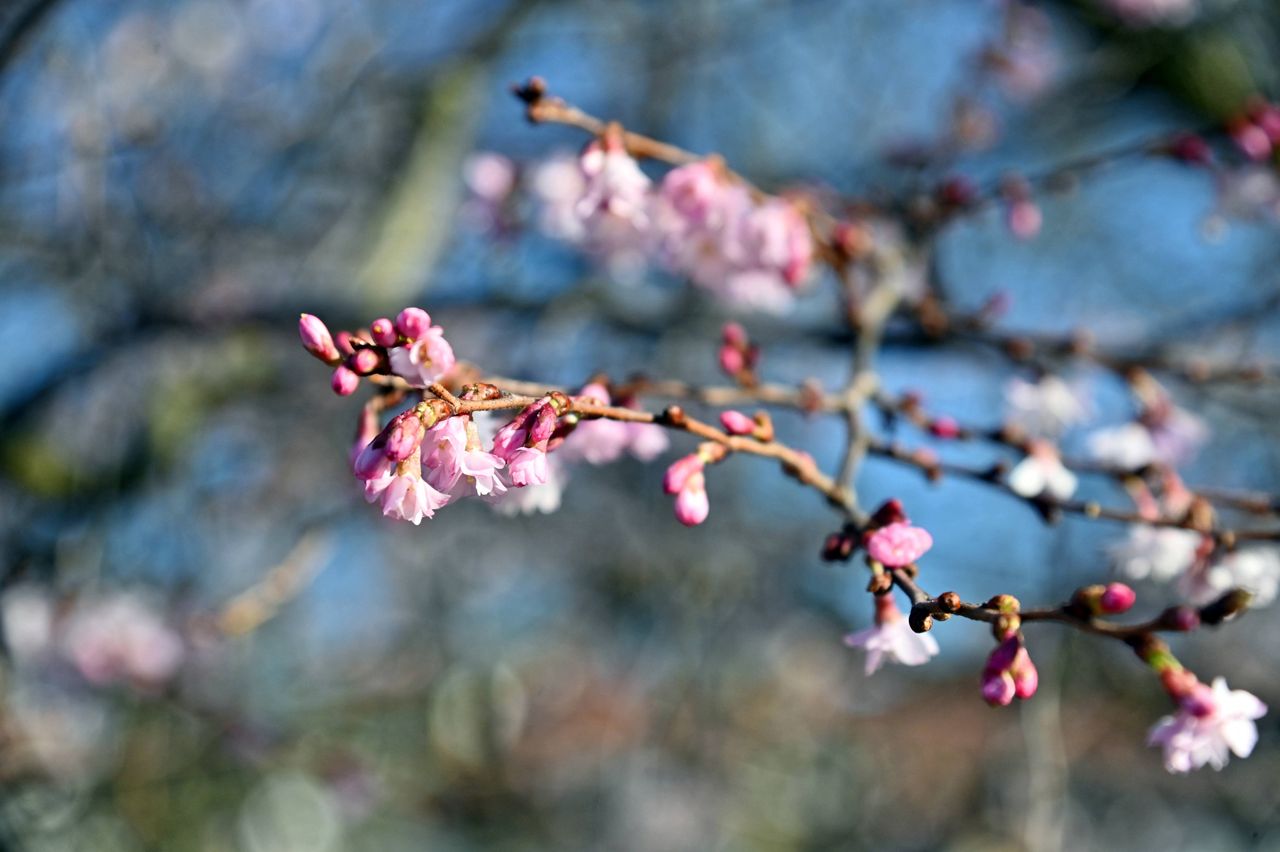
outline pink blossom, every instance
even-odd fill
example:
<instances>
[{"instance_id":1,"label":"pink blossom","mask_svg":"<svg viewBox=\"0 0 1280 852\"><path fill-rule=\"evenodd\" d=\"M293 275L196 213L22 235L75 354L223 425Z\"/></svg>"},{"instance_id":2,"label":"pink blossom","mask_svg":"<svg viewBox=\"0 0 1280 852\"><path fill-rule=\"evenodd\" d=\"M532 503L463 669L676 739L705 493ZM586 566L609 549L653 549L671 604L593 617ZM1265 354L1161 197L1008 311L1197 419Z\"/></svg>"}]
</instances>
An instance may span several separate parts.
<instances>
[{"instance_id":1,"label":"pink blossom","mask_svg":"<svg viewBox=\"0 0 1280 852\"><path fill-rule=\"evenodd\" d=\"M403 346L399 346L389 350L392 371L415 386L424 387L445 377L455 364L455 357L451 345L443 338L443 329L438 326L431 326L425 335Z\"/></svg>"},{"instance_id":2,"label":"pink blossom","mask_svg":"<svg viewBox=\"0 0 1280 852\"><path fill-rule=\"evenodd\" d=\"M500 206L514 190L517 175L516 166L509 158L492 152L476 152L466 158L463 164L463 179L467 188L476 199L492 206Z\"/></svg>"},{"instance_id":3,"label":"pink blossom","mask_svg":"<svg viewBox=\"0 0 1280 852\"><path fill-rule=\"evenodd\" d=\"M395 474L386 480L385 488L380 493L384 516L394 519L403 520L419 525L423 518L432 518L436 510L446 505L450 500L449 495L436 490L422 478L420 459L416 456L397 465ZM383 480L370 480L381 484Z\"/></svg>"},{"instance_id":4,"label":"pink blossom","mask_svg":"<svg viewBox=\"0 0 1280 852\"><path fill-rule=\"evenodd\" d=\"M1009 420L1035 437L1054 438L1069 428L1083 421L1088 415L1088 407L1081 389L1052 374L1048 374L1033 382L1015 376L1006 385L1004 391Z\"/></svg>"},{"instance_id":5,"label":"pink blossom","mask_svg":"<svg viewBox=\"0 0 1280 852\"><path fill-rule=\"evenodd\" d=\"M183 640L148 603L131 594L115 594L104 598L84 600L78 603L64 625L61 643L63 652L86 680L97 685L131 681L147 684L159 684L171 678L181 666L185 653Z\"/></svg>"},{"instance_id":6,"label":"pink blossom","mask_svg":"<svg viewBox=\"0 0 1280 852\"><path fill-rule=\"evenodd\" d=\"M705 466L705 462L701 456L695 453L681 457L671 464L665 473L663 487L666 494L676 494L683 490L688 480L693 474L702 472Z\"/></svg>"},{"instance_id":7,"label":"pink blossom","mask_svg":"<svg viewBox=\"0 0 1280 852\"><path fill-rule=\"evenodd\" d=\"M865 672L868 676L878 670L886 661L911 666L920 666L939 653L939 645L930 634L914 632L890 595L878 595L876 599L876 625L848 635L843 639L846 646L864 648L866 653Z\"/></svg>"},{"instance_id":8,"label":"pink blossom","mask_svg":"<svg viewBox=\"0 0 1280 852\"><path fill-rule=\"evenodd\" d=\"M1231 754L1243 758L1250 755L1257 741L1256 720L1265 715L1268 707L1255 696L1245 690L1229 690L1224 678L1214 679L1212 688L1197 683L1181 700L1177 714L1160 719L1149 733L1148 744L1161 746L1164 751L1164 766L1170 773L1185 773L1208 764L1220 771L1227 763Z\"/></svg>"},{"instance_id":9,"label":"pink blossom","mask_svg":"<svg viewBox=\"0 0 1280 852\"><path fill-rule=\"evenodd\" d=\"M1157 449L1149 431L1140 423L1133 422L1097 430L1088 437L1087 444L1089 453L1097 461L1127 471L1137 470L1152 463L1157 458Z\"/></svg>"},{"instance_id":10,"label":"pink blossom","mask_svg":"<svg viewBox=\"0 0 1280 852\"><path fill-rule=\"evenodd\" d=\"M912 564L932 547L933 541L928 531L905 522L895 522L877 529L868 536L865 545L869 556L888 567L900 567Z\"/></svg>"},{"instance_id":11,"label":"pink blossom","mask_svg":"<svg viewBox=\"0 0 1280 852\"><path fill-rule=\"evenodd\" d=\"M479 497L498 497L508 489L496 473L507 465L504 460L495 455L477 448L464 450L457 462L461 475L459 482L464 482L473 489Z\"/></svg>"},{"instance_id":12,"label":"pink blossom","mask_svg":"<svg viewBox=\"0 0 1280 852\"><path fill-rule=\"evenodd\" d=\"M563 152L537 165L532 172L531 189L541 203L539 223L542 229L548 236L571 242L579 242L586 238L586 229L576 210L576 206L584 191L586 182L576 156Z\"/></svg>"},{"instance_id":13,"label":"pink blossom","mask_svg":"<svg viewBox=\"0 0 1280 852\"><path fill-rule=\"evenodd\" d=\"M1156 412L1149 412L1144 421L1154 446L1154 457L1170 465L1181 465L1189 461L1210 436L1209 427L1201 418L1168 402Z\"/></svg>"},{"instance_id":14,"label":"pink blossom","mask_svg":"<svg viewBox=\"0 0 1280 852\"><path fill-rule=\"evenodd\" d=\"M549 514L559 509L568 478L566 466L556 453L547 456L546 475L545 482L524 487L512 488L499 497L490 501L496 511L508 516L537 513Z\"/></svg>"},{"instance_id":15,"label":"pink blossom","mask_svg":"<svg viewBox=\"0 0 1280 852\"><path fill-rule=\"evenodd\" d=\"M659 196L678 220L678 227L683 229L700 228L715 230L722 227L728 210L723 198L726 184L722 168L713 162L702 160L669 170L661 182Z\"/></svg>"},{"instance_id":16,"label":"pink blossom","mask_svg":"<svg viewBox=\"0 0 1280 852\"><path fill-rule=\"evenodd\" d=\"M1043 223L1043 215L1038 205L1030 199L1018 199L1010 203L1006 212L1007 225L1011 233L1020 240L1031 240L1039 234Z\"/></svg>"},{"instance_id":17,"label":"pink blossom","mask_svg":"<svg viewBox=\"0 0 1280 852\"><path fill-rule=\"evenodd\" d=\"M547 460L548 456L547 451L533 447L520 447L512 453L507 462L507 469L513 485L520 487L543 484L547 481L548 471Z\"/></svg>"},{"instance_id":18,"label":"pink blossom","mask_svg":"<svg viewBox=\"0 0 1280 852\"><path fill-rule=\"evenodd\" d=\"M442 492L451 493L461 477L460 458L467 446L467 416L453 416L438 422L426 432L422 442L422 457L426 478L433 487Z\"/></svg>"},{"instance_id":19,"label":"pink blossom","mask_svg":"<svg viewBox=\"0 0 1280 852\"><path fill-rule=\"evenodd\" d=\"M1267 606L1274 601L1280 588L1280 549L1272 546L1254 546L1240 549L1223 555L1212 562L1204 559L1193 562L1190 570L1183 574L1179 586L1181 593L1191 602L1197 604L1208 603L1234 588L1243 588L1252 595L1251 605L1255 607Z\"/></svg>"},{"instance_id":20,"label":"pink blossom","mask_svg":"<svg viewBox=\"0 0 1280 852\"><path fill-rule=\"evenodd\" d=\"M771 198L753 209L740 220L736 243L731 243L731 252L738 255L735 259L739 264L778 274L787 285L797 286L807 278L813 255L813 245L808 223L794 204L781 198Z\"/></svg>"},{"instance_id":21,"label":"pink blossom","mask_svg":"<svg viewBox=\"0 0 1280 852\"><path fill-rule=\"evenodd\" d=\"M1159 581L1167 581L1187 571L1195 560L1202 536L1189 530L1166 527L1132 526L1125 541L1110 547L1108 553L1119 571L1126 576L1135 580L1153 579Z\"/></svg>"},{"instance_id":22,"label":"pink blossom","mask_svg":"<svg viewBox=\"0 0 1280 852\"><path fill-rule=\"evenodd\" d=\"M625 423L601 418L580 421L565 441L564 450L571 458L582 460L595 465L607 464L616 460L626 451L632 437ZM607 389L601 383L591 383L581 388L576 400L593 400L604 405L611 405L611 397Z\"/></svg>"},{"instance_id":23,"label":"pink blossom","mask_svg":"<svg viewBox=\"0 0 1280 852\"><path fill-rule=\"evenodd\" d=\"M625 424L628 437L627 447L631 455L640 461L645 462L651 461L667 451L670 442L665 430L661 427L651 423L630 422Z\"/></svg>"}]
</instances>

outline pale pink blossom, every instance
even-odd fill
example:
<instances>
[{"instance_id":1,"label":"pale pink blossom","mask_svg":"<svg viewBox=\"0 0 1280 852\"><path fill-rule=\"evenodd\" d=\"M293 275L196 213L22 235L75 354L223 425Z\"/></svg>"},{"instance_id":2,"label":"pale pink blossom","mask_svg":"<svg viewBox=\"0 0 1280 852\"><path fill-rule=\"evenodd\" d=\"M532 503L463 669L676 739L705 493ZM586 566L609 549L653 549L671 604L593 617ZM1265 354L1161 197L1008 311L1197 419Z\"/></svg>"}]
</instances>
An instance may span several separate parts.
<instances>
[{"instance_id":1,"label":"pale pink blossom","mask_svg":"<svg viewBox=\"0 0 1280 852\"><path fill-rule=\"evenodd\" d=\"M421 477L419 460L416 456L409 461L400 463L396 473L387 480L380 493L383 515L392 519L403 520L419 525L424 517L431 518L437 509L441 508L450 501L449 495L436 490Z\"/></svg>"},{"instance_id":2,"label":"pale pink blossom","mask_svg":"<svg viewBox=\"0 0 1280 852\"><path fill-rule=\"evenodd\" d=\"M547 451L533 447L520 447L513 452L507 461L507 468L512 484L517 487L524 487L543 484L547 481L548 471L548 456Z\"/></svg>"},{"instance_id":3,"label":"pale pink blossom","mask_svg":"<svg viewBox=\"0 0 1280 852\"><path fill-rule=\"evenodd\" d=\"M586 187L586 181L575 155L562 152L536 165L531 174L531 189L540 202L540 214L539 223L544 233L554 238L575 243L582 241L586 236L586 228L576 209Z\"/></svg>"},{"instance_id":4,"label":"pale pink blossom","mask_svg":"<svg viewBox=\"0 0 1280 852\"><path fill-rule=\"evenodd\" d=\"M1100 429L1090 434L1087 440L1088 452L1094 460L1122 470L1136 470L1150 464L1157 459L1157 449L1149 431L1141 423L1131 422L1116 426Z\"/></svg>"},{"instance_id":5,"label":"pale pink blossom","mask_svg":"<svg viewBox=\"0 0 1280 852\"><path fill-rule=\"evenodd\" d=\"M1064 466L1056 449L1050 444L1037 441L1031 443L1030 453L1010 471L1007 482L1013 492L1025 498L1034 498L1043 495L1059 500L1068 500L1075 492L1078 484L1077 477Z\"/></svg>"},{"instance_id":6,"label":"pale pink blossom","mask_svg":"<svg viewBox=\"0 0 1280 852\"><path fill-rule=\"evenodd\" d=\"M542 483L508 490L497 498L490 501L496 511L507 516L538 513L548 514L557 511L561 505L563 493L568 480L568 470L559 453L548 455L546 477Z\"/></svg>"},{"instance_id":7,"label":"pale pink blossom","mask_svg":"<svg viewBox=\"0 0 1280 852\"><path fill-rule=\"evenodd\" d=\"M1046 374L1037 381L1028 381L1016 376L1007 383L1004 390L1008 419L1034 437L1052 438L1060 435L1067 429L1084 421L1089 412L1082 390L1051 374Z\"/></svg>"},{"instance_id":8,"label":"pale pink blossom","mask_svg":"<svg viewBox=\"0 0 1280 852\"><path fill-rule=\"evenodd\" d=\"M61 649L87 681L98 686L129 681L149 685L157 685L171 678L179 669L185 656L184 642L179 635L150 604L132 593L118 593L99 598L81 599L67 618L61 629Z\"/></svg>"},{"instance_id":9,"label":"pale pink blossom","mask_svg":"<svg viewBox=\"0 0 1280 852\"><path fill-rule=\"evenodd\" d=\"M876 625L845 636L844 643L850 647L863 648L866 654L865 671L867 675L874 674L886 661L909 666L920 666L939 653L939 646L935 639L927 633L915 633L889 594L876 596Z\"/></svg>"},{"instance_id":10,"label":"pale pink blossom","mask_svg":"<svg viewBox=\"0 0 1280 852\"><path fill-rule=\"evenodd\" d=\"M1116 568L1124 575L1135 580L1145 580L1168 581L1186 572L1195 562L1202 536L1192 531L1178 528L1137 525L1131 527L1125 540L1110 547L1108 553Z\"/></svg>"},{"instance_id":11,"label":"pale pink blossom","mask_svg":"<svg viewBox=\"0 0 1280 852\"><path fill-rule=\"evenodd\" d=\"M489 205L499 206L509 197L515 186L517 175L516 166L508 157L492 152L476 152L467 157L462 166L464 184L475 198Z\"/></svg>"},{"instance_id":12,"label":"pale pink blossom","mask_svg":"<svg viewBox=\"0 0 1280 852\"><path fill-rule=\"evenodd\" d=\"M424 336L405 345L396 347L389 350L392 371L416 387L424 387L445 377L455 365L455 357L452 347L443 336L443 328L432 325Z\"/></svg>"},{"instance_id":13,"label":"pale pink blossom","mask_svg":"<svg viewBox=\"0 0 1280 852\"><path fill-rule=\"evenodd\" d=\"M670 443L665 428L649 423L630 422L625 424L627 428L628 438L627 448L631 455L639 461L646 462L651 461L666 452Z\"/></svg>"},{"instance_id":14,"label":"pale pink blossom","mask_svg":"<svg viewBox=\"0 0 1280 852\"><path fill-rule=\"evenodd\" d=\"M1177 713L1160 719L1149 733L1148 744L1163 747L1165 768L1172 773L1185 773L1208 764L1216 770L1224 768L1231 754L1244 758L1250 755L1257 741L1256 720L1267 714L1267 706L1251 693L1243 690L1230 690L1222 677L1214 679L1212 688L1199 684L1182 700Z\"/></svg>"},{"instance_id":15,"label":"pale pink blossom","mask_svg":"<svg viewBox=\"0 0 1280 852\"><path fill-rule=\"evenodd\" d=\"M906 522L895 522L877 529L868 536L865 543L868 554L874 559L888 567L901 567L915 562L932 547L933 539L926 529L913 526Z\"/></svg>"},{"instance_id":16,"label":"pale pink blossom","mask_svg":"<svg viewBox=\"0 0 1280 852\"><path fill-rule=\"evenodd\" d=\"M1210 436L1209 427L1201 418L1179 407L1169 404L1156 415L1151 416L1146 423L1154 448L1155 458L1170 465L1179 466L1190 460Z\"/></svg>"},{"instance_id":17,"label":"pale pink blossom","mask_svg":"<svg viewBox=\"0 0 1280 852\"><path fill-rule=\"evenodd\" d=\"M1193 604L1206 604L1235 588L1243 588L1252 595L1251 606L1258 607L1266 606L1274 601L1280 588L1280 549L1269 546L1246 547L1226 554L1213 562L1201 561L1193 564L1192 569L1183 574L1178 590Z\"/></svg>"}]
</instances>

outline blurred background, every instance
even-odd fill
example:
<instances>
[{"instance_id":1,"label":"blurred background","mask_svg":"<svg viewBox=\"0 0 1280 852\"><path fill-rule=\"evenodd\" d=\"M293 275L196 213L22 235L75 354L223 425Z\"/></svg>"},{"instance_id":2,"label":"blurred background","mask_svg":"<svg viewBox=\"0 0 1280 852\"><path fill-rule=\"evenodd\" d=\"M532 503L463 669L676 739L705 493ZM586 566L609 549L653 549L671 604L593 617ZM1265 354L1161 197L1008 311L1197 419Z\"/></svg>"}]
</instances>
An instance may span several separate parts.
<instances>
[{"instance_id":1,"label":"blurred background","mask_svg":"<svg viewBox=\"0 0 1280 852\"><path fill-rule=\"evenodd\" d=\"M898 191L957 172L987 184L1012 169L1034 173L1178 128L1220 127L1255 93L1276 95L1280 13L1270 0L1011 4L976 0L681 0L490 2L483 0L9 0L0 7L0 337L8 342L0 383L0 530L5 656L0 678L0 850L440 850L1193 849L1280 848L1280 716L1266 717L1254 757L1184 778L1168 776L1143 738L1169 701L1128 651L1047 626L1028 629L1041 693L1025 705L991 711L977 693L987 630L965 621L937 625L942 655L921 669L890 667L869 678L840 637L871 622L863 568L817 558L837 520L816 496L750 459L734 459L710 476L711 518L701 529L681 528L660 488L664 462L577 469L557 513L507 518L472 500L418 527L386 521L362 501L346 462L358 405L335 396L296 338L300 310L347 328L419 303L444 327L458 354L501 374L577 386L597 371L717 382L715 339L727 309L659 273L620 277L538 231L531 215L506 224L478 214L463 177L468 156L490 150L523 164L584 144L579 132L527 125L507 86L534 73L582 108L700 152L717 151L763 186L808 185L847 195ZM1124 157L1039 201L1045 223L1034 240L1014 240L995 207L946 226L932 260L937 286L962 309L1007 293L1006 327L1055 334L1086 326L1108 347L1162 344L1229 362L1280 357L1276 172L1266 166L1217 174L1159 158ZM1106 551L1126 530L1075 518L1049 528L1026 505L969 482L925 483L917 473L871 459L858 482L867 503L898 495L937 541L924 567L928 588L982 600L999 591L1047 604L1111 573ZM1280 395L1272 387L1169 384L1177 401L1204 417L1214 437L1185 471L1188 482L1278 491ZM976 424L998 424L1014 367L990 349L891 336L881 361L888 390L918 390L930 406ZM818 281L790 314L743 319L764 350L767 379L840 386L847 363L832 282ZM1280 623L1266 609L1175 644L1188 665L1280 706ZM830 468L841 454L841 423L778 413L780 433ZM1121 423L1133 414L1121 382L1078 364L1067 375L1091 397L1095 423ZM1141 585L1140 611L1159 611L1174 590ZM1114 485L1086 480L1084 495L1122 504ZM126 672L101 649L114 642L138 652ZM948 459L990 462L991 450L947 447Z\"/></svg>"}]
</instances>

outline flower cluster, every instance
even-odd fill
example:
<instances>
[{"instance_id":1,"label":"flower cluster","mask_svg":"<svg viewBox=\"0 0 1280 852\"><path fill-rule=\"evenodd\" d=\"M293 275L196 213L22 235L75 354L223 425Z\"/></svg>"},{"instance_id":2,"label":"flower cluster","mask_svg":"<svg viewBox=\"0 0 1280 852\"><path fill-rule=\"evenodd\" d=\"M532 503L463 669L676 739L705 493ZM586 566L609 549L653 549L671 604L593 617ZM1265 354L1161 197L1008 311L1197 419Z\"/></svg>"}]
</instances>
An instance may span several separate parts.
<instances>
[{"instance_id":1,"label":"flower cluster","mask_svg":"<svg viewBox=\"0 0 1280 852\"><path fill-rule=\"evenodd\" d=\"M738 306L777 312L790 306L795 291L809 278L814 254L813 238L800 203L782 197L757 195L715 158L694 162L669 170L656 187L627 151L620 133L612 128L585 148L573 168L563 159L550 161L534 172L533 189L543 202L542 224L548 234L578 244L618 268L634 268L639 259L650 259Z\"/></svg>"},{"instance_id":2,"label":"flower cluster","mask_svg":"<svg viewBox=\"0 0 1280 852\"><path fill-rule=\"evenodd\" d=\"M1215 678L1211 687L1207 686L1165 653L1158 652L1153 656L1152 667L1157 669L1167 692L1179 706L1177 712L1160 720L1150 731L1148 743L1163 748L1165 768L1171 773L1184 773L1209 765L1219 770L1226 765L1231 754L1244 758L1251 754L1258 737L1255 721L1267 713L1267 706L1247 690L1230 690L1223 678Z\"/></svg>"},{"instance_id":3,"label":"flower cluster","mask_svg":"<svg viewBox=\"0 0 1280 852\"><path fill-rule=\"evenodd\" d=\"M510 421L493 431L485 413L457 411L454 403L438 396L420 401L396 414L380 429L376 411L368 405L362 412L352 456L353 469L368 501L380 503L384 516L417 524L455 500L472 495L511 511L552 511L558 507L567 462L610 463L626 452L648 461L667 450L667 440L661 428L650 423L587 419L568 412L574 401L608 406L611 395L601 383L591 383L572 399L560 393L545 396L525 406ZM375 363L359 375L383 375L400 379L410 390L437 386L455 367L453 351L440 326L433 326L426 311L410 306L392 320L376 319L368 330L332 335L320 319L304 314L299 325L304 347L319 359L358 376L349 364L363 352ZM492 385L477 385L464 394L464 402L499 393ZM343 358L338 346L345 345L354 354ZM508 497L512 491L526 491L528 496Z\"/></svg>"}]
</instances>

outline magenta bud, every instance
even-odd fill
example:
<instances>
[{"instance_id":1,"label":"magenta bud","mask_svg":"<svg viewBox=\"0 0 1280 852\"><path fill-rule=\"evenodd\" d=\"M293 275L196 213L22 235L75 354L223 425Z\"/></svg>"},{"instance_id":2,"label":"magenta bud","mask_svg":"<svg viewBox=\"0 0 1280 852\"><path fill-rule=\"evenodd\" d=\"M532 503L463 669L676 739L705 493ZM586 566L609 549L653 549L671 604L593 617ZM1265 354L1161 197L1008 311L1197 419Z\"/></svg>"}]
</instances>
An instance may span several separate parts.
<instances>
[{"instance_id":1,"label":"magenta bud","mask_svg":"<svg viewBox=\"0 0 1280 852\"><path fill-rule=\"evenodd\" d=\"M548 403L539 407L534 417L529 431L528 444L532 446L545 445L554 433L558 424L558 416L553 406Z\"/></svg>"},{"instance_id":2,"label":"magenta bud","mask_svg":"<svg viewBox=\"0 0 1280 852\"><path fill-rule=\"evenodd\" d=\"M705 464L704 460L695 453L680 458L673 462L665 472L663 486L665 494L677 494L683 491L690 478L695 474L701 474Z\"/></svg>"},{"instance_id":3,"label":"magenta bud","mask_svg":"<svg viewBox=\"0 0 1280 852\"><path fill-rule=\"evenodd\" d=\"M370 325L370 330L373 341L377 344L384 347L394 347L398 341L398 334L391 320L387 318L378 318Z\"/></svg>"},{"instance_id":4,"label":"magenta bud","mask_svg":"<svg viewBox=\"0 0 1280 852\"><path fill-rule=\"evenodd\" d=\"M1099 605L1102 612L1110 614L1118 614L1126 612L1133 606L1136 600L1136 592L1126 584L1116 582L1107 585L1099 600Z\"/></svg>"},{"instance_id":5,"label":"magenta bud","mask_svg":"<svg viewBox=\"0 0 1280 852\"><path fill-rule=\"evenodd\" d=\"M748 345L748 338L745 329L739 324L735 322L727 322L722 329L722 341L725 345L739 349L746 349Z\"/></svg>"},{"instance_id":6,"label":"magenta bud","mask_svg":"<svg viewBox=\"0 0 1280 852\"><path fill-rule=\"evenodd\" d=\"M300 314L299 327L300 336L305 349L317 359L331 364L337 361L340 356L329 330L322 320L312 314Z\"/></svg>"},{"instance_id":7,"label":"magenta bud","mask_svg":"<svg viewBox=\"0 0 1280 852\"><path fill-rule=\"evenodd\" d=\"M754 420L741 412L734 410L726 410L720 414L720 422L726 432L735 435L749 435L755 432L757 425Z\"/></svg>"},{"instance_id":8,"label":"magenta bud","mask_svg":"<svg viewBox=\"0 0 1280 852\"><path fill-rule=\"evenodd\" d=\"M730 345L725 345L720 348L718 355L719 364L722 371L732 377L738 375L746 369L746 360L742 351Z\"/></svg>"},{"instance_id":9,"label":"magenta bud","mask_svg":"<svg viewBox=\"0 0 1280 852\"><path fill-rule=\"evenodd\" d=\"M1008 706L1016 695L1016 687L1013 677L1006 671L983 671L981 691L983 699L992 706Z\"/></svg>"},{"instance_id":10,"label":"magenta bud","mask_svg":"<svg viewBox=\"0 0 1280 852\"><path fill-rule=\"evenodd\" d=\"M942 416L937 418L930 423L929 430L934 436L945 439L953 439L958 437L961 431L958 423L953 418L946 416Z\"/></svg>"},{"instance_id":11,"label":"magenta bud","mask_svg":"<svg viewBox=\"0 0 1280 852\"><path fill-rule=\"evenodd\" d=\"M971 180L962 176L954 176L944 181L938 190L938 196L942 203L951 207L967 207L977 199L978 193L978 188Z\"/></svg>"},{"instance_id":12,"label":"magenta bud","mask_svg":"<svg viewBox=\"0 0 1280 852\"><path fill-rule=\"evenodd\" d=\"M1268 104L1260 109L1254 119L1256 124L1265 132L1272 144L1280 144L1280 109L1273 105Z\"/></svg>"},{"instance_id":13,"label":"magenta bud","mask_svg":"<svg viewBox=\"0 0 1280 852\"><path fill-rule=\"evenodd\" d=\"M1166 610L1162 619L1173 631L1186 632L1197 629L1201 623L1201 619L1197 610L1188 606L1177 606Z\"/></svg>"},{"instance_id":14,"label":"magenta bud","mask_svg":"<svg viewBox=\"0 0 1280 852\"><path fill-rule=\"evenodd\" d=\"M347 359L347 366L357 375L370 375L377 370L380 360L378 353L371 349L363 348L355 351L355 353Z\"/></svg>"},{"instance_id":15,"label":"magenta bud","mask_svg":"<svg viewBox=\"0 0 1280 852\"><path fill-rule=\"evenodd\" d=\"M341 396L351 395L357 389L359 382L359 376L348 367L339 365L334 371L331 381L331 386L334 392Z\"/></svg>"},{"instance_id":16,"label":"magenta bud","mask_svg":"<svg viewBox=\"0 0 1280 852\"><path fill-rule=\"evenodd\" d=\"M1269 157L1272 151L1272 141L1264 129L1251 122L1242 122L1234 127L1229 133L1237 146L1245 156L1254 161L1264 161Z\"/></svg>"},{"instance_id":17,"label":"magenta bud","mask_svg":"<svg viewBox=\"0 0 1280 852\"><path fill-rule=\"evenodd\" d=\"M871 518L871 526L878 528L895 523L909 523L903 507L901 501L896 498L891 498L883 503L873 514Z\"/></svg>"},{"instance_id":18,"label":"magenta bud","mask_svg":"<svg viewBox=\"0 0 1280 852\"><path fill-rule=\"evenodd\" d=\"M986 668L995 671L1005 671L1010 669L1024 652L1015 634L1001 641L988 657Z\"/></svg>"},{"instance_id":19,"label":"magenta bud","mask_svg":"<svg viewBox=\"0 0 1280 852\"><path fill-rule=\"evenodd\" d=\"M415 307L408 307L400 312L395 321L395 326L399 333L408 339L415 340L426 335L431 326L431 318L425 310Z\"/></svg>"},{"instance_id":20,"label":"magenta bud","mask_svg":"<svg viewBox=\"0 0 1280 852\"><path fill-rule=\"evenodd\" d=\"M1038 670L1023 647L1019 652L1010 671L1015 687L1015 695L1021 699L1028 699L1034 695L1038 687Z\"/></svg>"},{"instance_id":21,"label":"magenta bud","mask_svg":"<svg viewBox=\"0 0 1280 852\"><path fill-rule=\"evenodd\" d=\"M410 409L395 416L384 431L385 439L385 456L392 461L403 461L413 455L418 449L425 434L425 426L416 409Z\"/></svg>"},{"instance_id":22,"label":"magenta bud","mask_svg":"<svg viewBox=\"0 0 1280 852\"><path fill-rule=\"evenodd\" d=\"M335 343L341 355L348 356L354 353L354 348L352 344L352 336L350 332L344 330L338 332L335 336Z\"/></svg>"},{"instance_id":23,"label":"magenta bud","mask_svg":"<svg viewBox=\"0 0 1280 852\"><path fill-rule=\"evenodd\" d=\"M1214 714L1216 707L1212 688L1202 683L1197 682L1180 700L1181 706L1194 716L1203 718Z\"/></svg>"}]
</instances>

